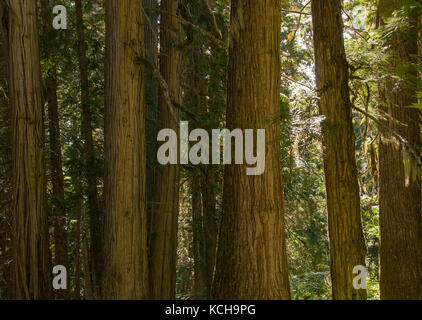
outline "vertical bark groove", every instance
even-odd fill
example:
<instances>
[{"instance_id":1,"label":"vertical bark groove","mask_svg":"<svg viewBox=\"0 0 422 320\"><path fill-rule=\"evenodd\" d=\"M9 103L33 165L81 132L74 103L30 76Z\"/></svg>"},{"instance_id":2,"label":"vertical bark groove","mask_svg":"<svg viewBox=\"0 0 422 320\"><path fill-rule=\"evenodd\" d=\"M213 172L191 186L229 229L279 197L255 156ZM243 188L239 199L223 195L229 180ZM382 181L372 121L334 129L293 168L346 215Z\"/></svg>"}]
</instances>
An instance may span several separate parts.
<instances>
[{"instance_id":1,"label":"vertical bark groove","mask_svg":"<svg viewBox=\"0 0 422 320\"><path fill-rule=\"evenodd\" d=\"M146 202L146 150L145 127L145 97L144 66L138 61L144 58L144 24L141 0L109 0L106 4L106 108L105 131L105 176L106 226L106 255L104 291L104 297L108 299L147 299L149 294L148 275Z\"/></svg>"},{"instance_id":2,"label":"vertical bark groove","mask_svg":"<svg viewBox=\"0 0 422 320\"><path fill-rule=\"evenodd\" d=\"M41 99L41 79L37 9L36 1L12 0L6 2L9 10L8 33L10 74L9 79L10 101L12 109L12 148L13 196L12 207L13 217L12 226L13 230L14 298L19 299L45 299L51 297L51 289L48 246L48 231L45 195L45 177L43 115L43 111Z\"/></svg>"}]
</instances>

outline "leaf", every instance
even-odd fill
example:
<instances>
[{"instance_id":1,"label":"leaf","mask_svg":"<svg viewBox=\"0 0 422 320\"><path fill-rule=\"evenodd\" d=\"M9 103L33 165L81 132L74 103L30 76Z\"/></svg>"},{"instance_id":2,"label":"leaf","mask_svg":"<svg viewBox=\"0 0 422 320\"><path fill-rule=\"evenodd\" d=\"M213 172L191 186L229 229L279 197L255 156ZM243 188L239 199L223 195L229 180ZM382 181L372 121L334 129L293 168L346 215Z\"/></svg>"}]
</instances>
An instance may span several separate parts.
<instances>
[{"instance_id":1,"label":"leaf","mask_svg":"<svg viewBox=\"0 0 422 320\"><path fill-rule=\"evenodd\" d=\"M293 31L289 33L288 36L288 40L290 41L293 37L295 33L294 31Z\"/></svg>"}]
</instances>

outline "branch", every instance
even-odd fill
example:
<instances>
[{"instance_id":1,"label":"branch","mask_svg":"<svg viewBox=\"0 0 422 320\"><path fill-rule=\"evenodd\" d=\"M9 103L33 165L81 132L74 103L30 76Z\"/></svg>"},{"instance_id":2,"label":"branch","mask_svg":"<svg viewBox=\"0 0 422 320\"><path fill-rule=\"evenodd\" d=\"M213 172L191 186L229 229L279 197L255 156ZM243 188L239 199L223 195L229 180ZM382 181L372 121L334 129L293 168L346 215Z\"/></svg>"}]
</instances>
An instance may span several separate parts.
<instances>
[{"instance_id":1,"label":"branch","mask_svg":"<svg viewBox=\"0 0 422 320\"><path fill-rule=\"evenodd\" d=\"M216 42L219 43L222 47L226 48L228 47L226 43L220 39L216 38L213 34L194 24L188 21L177 15L175 15L165 10L149 7L145 7L145 10L151 11L155 11L160 13L164 13L171 16L175 17L182 23L190 26L196 30L206 35ZM144 9L143 7L143 11L145 12Z\"/></svg>"},{"instance_id":2,"label":"branch","mask_svg":"<svg viewBox=\"0 0 422 320\"><path fill-rule=\"evenodd\" d=\"M415 160L420 170L422 171L422 161L417 152L416 152L405 138L401 136L393 130L390 127L383 123L374 116L371 115L367 112L366 111L355 106L352 106L352 108L359 112L360 112L386 130L395 138L402 144L403 144L406 150Z\"/></svg>"},{"instance_id":3,"label":"branch","mask_svg":"<svg viewBox=\"0 0 422 320\"><path fill-rule=\"evenodd\" d=\"M176 125L179 126L179 122L172 104L169 89L167 83L161 74L158 68L158 62L156 61L152 62L145 58L146 57L139 56L138 59L141 63L149 67L152 71L154 76L162 89L164 98L168 107L168 109ZM153 27L151 21L145 11L143 6L141 6L145 19L154 35L155 39L158 44L158 36ZM157 60L157 58L154 59Z\"/></svg>"}]
</instances>

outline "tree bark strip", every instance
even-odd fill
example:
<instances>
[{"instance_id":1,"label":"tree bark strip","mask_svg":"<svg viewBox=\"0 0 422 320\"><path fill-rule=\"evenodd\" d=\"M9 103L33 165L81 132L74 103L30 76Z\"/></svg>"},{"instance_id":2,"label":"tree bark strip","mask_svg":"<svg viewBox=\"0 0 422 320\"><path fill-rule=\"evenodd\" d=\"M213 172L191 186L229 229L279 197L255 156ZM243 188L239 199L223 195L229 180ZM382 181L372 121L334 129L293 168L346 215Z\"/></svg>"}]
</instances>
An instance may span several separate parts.
<instances>
[{"instance_id":1,"label":"tree bark strip","mask_svg":"<svg viewBox=\"0 0 422 320\"><path fill-rule=\"evenodd\" d=\"M8 54L9 49L6 25L2 23L7 21L7 11L4 5L5 3L0 2L0 30L0 85L1 89L0 96L0 133L0 146L1 150L0 155L0 175L2 179L0 187L0 252L0 267L1 271L0 276L0 299L11 299L12 290L11 271L11 205L10 207L11 199L11 144L10 111L8 88L9 69L8 64L9 59Z\"/></svg>"},{"instance_id":2,"label":"tree bark strip","mask_svg":"<svg viewBox=\"0 0 422 320\"><path fill-rule=\"evenodd\" d=\"M145 71L141 60L145 57L144 40L144 20L141 0L109 0L106 4L106 85L105 149L106 255L104 294L105 299L145 299L149 297L147 244L146 191L145 86L144 78Z\"/></svg>"},{"instance_id":3,"label":"tree bark strip","mask_svg":"<svg viewBox=\"0 0 422 320\"><path fill-rule=\"evenodd\" d=\"M10 100L12 111L12 167L13 177L12 181L13 191L12 211L13 215L12 227L13 241L13 265L14 299L45 299L51 297L51 289L48 246L48 231L45 195L45 168L43 118L43 110L41 98L41 79L37 6L36 1L14 0L6 1L8 9L8 23L9 63L10 71L9 80Z\"/></svg>"},{"instance_id":4,"label":"tree bark strip","mask_svg":"<svg viewBox=\"0 0 422 320\"><path fill-rule=\"evenodd\" d=\"M380 239L380 293L381 299L422 299L422 229L421 206L421 174L412 157L408 155L404 147L385 129L381 129L381 137L379 143L379 157ZM390 78L382 85L383 94L380 109L391 116L395 120L389 120L384 123L395 132L406 139L413 149L420 153L421 149L420 126L420 110L409 106L417 102L415 88L415 82L418 75L416 69L410 69L401 76L405 78L401 82ZM392 53L391 62L391 70L399 70L403 62L416 63L417 53L417 35L415 31L411 34L407 31L398 30L391 36L390 47ZM380 1L380 15L382 20L389 18L394 10L401 9L405 2L401 0L388 1ZM417 25L417 16L413 9L410 13L409 20L413 27Z\"/></svg>"}]
</instances>

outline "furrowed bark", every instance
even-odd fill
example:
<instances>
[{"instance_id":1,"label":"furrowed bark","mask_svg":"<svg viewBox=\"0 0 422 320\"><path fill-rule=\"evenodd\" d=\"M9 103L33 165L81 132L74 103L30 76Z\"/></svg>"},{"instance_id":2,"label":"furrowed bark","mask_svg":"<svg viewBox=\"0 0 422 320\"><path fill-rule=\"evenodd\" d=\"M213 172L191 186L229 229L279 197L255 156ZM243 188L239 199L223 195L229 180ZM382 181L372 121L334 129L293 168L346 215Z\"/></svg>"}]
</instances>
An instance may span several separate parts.
<instances>
[{"instance_id":1,"label":"furrowed bark","mask_svg":"<svg viewBox=\"0 0 422 320\"><path fill-rule=\"evenodd\" d=\"M43 115L43 110L41 98L41 79L37 6L35 1L14 0L6 1L8 10L8 20L9 66L10 70L9 79L10 100L12 111L11 125L12 129L12 177L13 195L12 205L13 265L14 299L46 299L51 297L51 271L49 267L48 238L48 231L45 195L45 169Z\"/></svg>"},{"instance_id":2,"label":"furrowed bark","mask_svg":"<svg viewBox=\"0 0 422 320\"><path fill-rule=\"evenodd\" d=\"M106 4L106 94L105 143L105 163L106 255L104 293L105 299L146 299L149 295L147 246L146 188L145 92L144 69L141 59L144 59L144 20L141 0L109 0Z\"/></svg>"},{"instance_id":3,"label":"furrowed bark","mask_svg":"<svg viewBox=\"0 0 422 320\"><path fill-rule=\"evenodd\" d=\"M280 160L277 155L279 149L277 141L280 131L278 123L270 120L278 117L279 109L280 74L280 2L276 0L250 1L242 0L231 0L231 29L229 54L227 128L231 130L236 128L247 129L266 129L266 170L261 176L246 176L246 165L229 165L225 166L223 205L223 211L213 292L213 297L217 299L290 299L285 241L284 204Z\"/></svg>"},{"instance_id":4,"label":"furrowed bark","mask_svg":"<svg viewBox=\"0 0 422 320\"><path fill-rule=\"evenodd\" d=\"M380 239L380 293L381 299L422 299L422 229L421 206L421 172L417 167L414 160L407 152L404 146L393 137L388 130L381 128L381 136L379 142L379 157ZM402 75L403 81L389 79L380 84L381 98L380 109L393 118L384 122L388 127L406 139L412 148L419 154L421 150L420 125L420 109L408 107L417 102L416 95L416 79L418 75L416 69L411 68ZM399 30L392 35L389 43L392 56L390 60L391 70L399 70L403 63L416 63L418 50L417 45L417 35L416 31L411 32ZM380 1L380 14L382 22L389 18L394 10L401 9L405 2L402 0ZM415 11L411 9L409 19L411 26L416 26L418 17Z\"/></svg>"}]
</instances>

